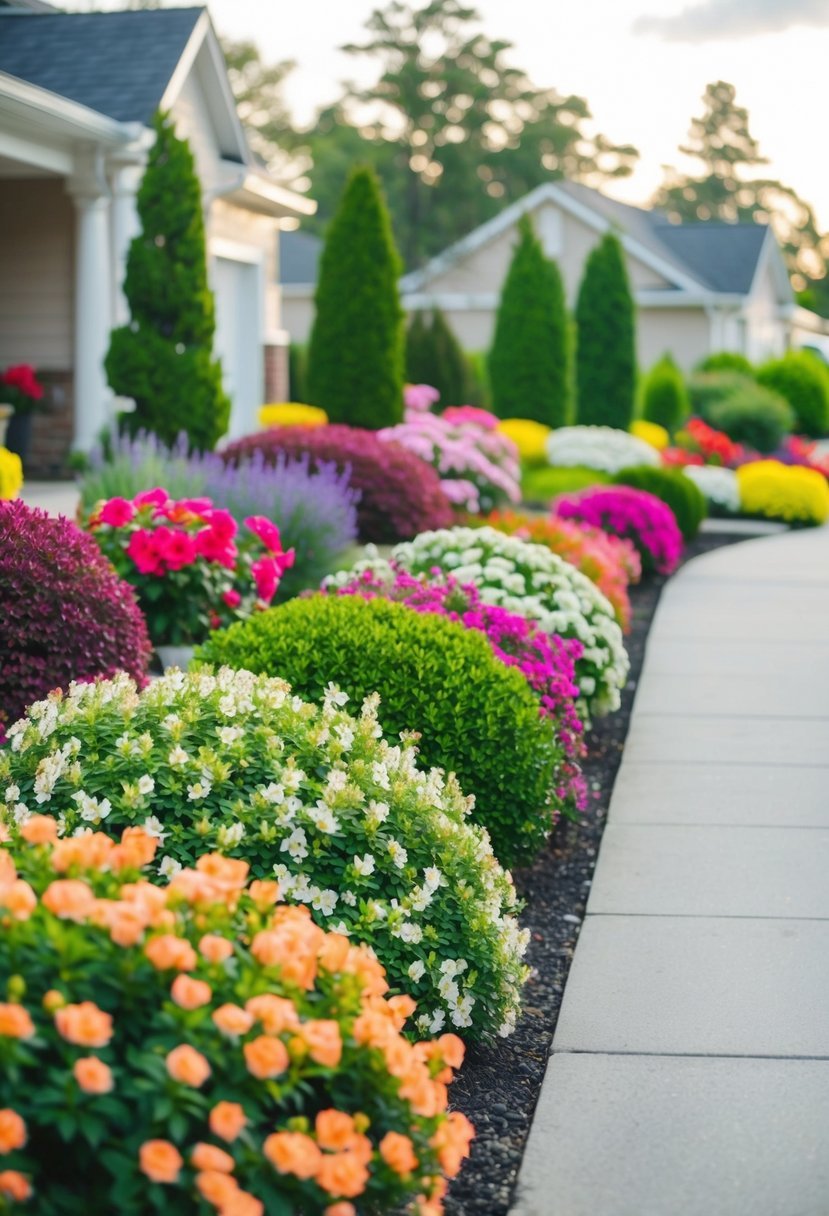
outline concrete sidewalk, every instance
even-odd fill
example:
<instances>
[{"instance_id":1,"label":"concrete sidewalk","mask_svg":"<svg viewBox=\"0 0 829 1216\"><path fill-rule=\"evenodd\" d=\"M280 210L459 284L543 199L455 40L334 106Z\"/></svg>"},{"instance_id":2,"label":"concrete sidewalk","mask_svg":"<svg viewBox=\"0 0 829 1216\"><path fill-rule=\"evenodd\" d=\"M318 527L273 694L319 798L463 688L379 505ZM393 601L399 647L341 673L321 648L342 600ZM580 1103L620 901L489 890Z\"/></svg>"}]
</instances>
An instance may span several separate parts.
<instances>
[{"instance_id":1,"label":"concrete sidewalk","mask_svg":"<svg viewBox=\"0 0 829 1216\"><path fill-rule=\"evenodd\" d=\"M518 1183L514 1216L826 1216L829 1211L829 527L729 547L694 560L667 586L657 611L583 928L566 988L551 1057Z\"/></svg>"}]
</instances>

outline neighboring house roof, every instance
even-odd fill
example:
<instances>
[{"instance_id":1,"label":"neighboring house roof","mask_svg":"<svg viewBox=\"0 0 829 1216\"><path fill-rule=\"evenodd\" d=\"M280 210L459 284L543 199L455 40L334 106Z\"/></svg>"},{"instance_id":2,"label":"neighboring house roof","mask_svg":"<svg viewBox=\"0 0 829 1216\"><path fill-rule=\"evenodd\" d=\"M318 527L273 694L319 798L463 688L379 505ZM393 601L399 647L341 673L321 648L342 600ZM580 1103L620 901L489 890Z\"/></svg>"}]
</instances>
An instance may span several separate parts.
<instances>
[{"instance_id":1,"label":"neighboring house roof","mask_svg":"<svg viewBox=\"0 0 829 1216\"><path fill-rule=\"evenodd\" d=\"M30 12L7 9L0 11L0 70L11 75L79 103L119 121L148 124L159 105L204 9L200 7L84 13Z\"/></svg>"},{"instance_id":2,"label":"neighboring house roof","mask_svg":"<svg viewBox=\"0 0 829 1216\"><path fill-rule=\"evenodd\" d=\"M768 234L768 226L763 224L706 222L683 224L656 221L654 227L661 240L678 260L690 269L694 276L717 292L747 294L751 287L762 250Z\"/></svg>"},{"instance_id":3,"label":"neighboring house roof","mask_svg":"<svg viewBox=\"0 0 829 1216\"><path fill-rule=\"evenodd\" d=\"M314 285L317 280L319 262L323 247L323 241L315 236L299 231L283 231L280 235L280 282L284 285Z\"/></svg>"}]
</instances>

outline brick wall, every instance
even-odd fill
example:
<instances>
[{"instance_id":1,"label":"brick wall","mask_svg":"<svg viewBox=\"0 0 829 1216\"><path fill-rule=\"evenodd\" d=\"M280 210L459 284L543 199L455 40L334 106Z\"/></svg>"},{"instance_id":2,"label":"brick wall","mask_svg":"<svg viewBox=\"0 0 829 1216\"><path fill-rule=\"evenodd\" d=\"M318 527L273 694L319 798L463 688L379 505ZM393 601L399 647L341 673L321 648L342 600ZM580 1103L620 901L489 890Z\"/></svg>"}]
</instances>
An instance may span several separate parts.
<instances>
[{"instance_id":1,"label":"brick wall","mask_svg":"<svg viewBox=\"0 0 829 1216\"><path fill-rule=\"evenodd\" d=\"M74 410L73 377L72 372L38 371L38 379L46 386L41 409L35 412L33 419L32 440L29 458L26 463L25 474L31 478L56 478L69 475L67 458L71 448L74 428Z\"/></svg>"},{"instance_id":2,"label":"brick wall","mask_svg":"<svg viewBox=\"0 0 829 1216\"><path fill-rule=\"evenodd\" d=\"M264 349L265 369L265 403L274 403L287 402L289 398L289 367L288 363L289 349L287 345L266 345Z\"/></svg>"}]
</instances>

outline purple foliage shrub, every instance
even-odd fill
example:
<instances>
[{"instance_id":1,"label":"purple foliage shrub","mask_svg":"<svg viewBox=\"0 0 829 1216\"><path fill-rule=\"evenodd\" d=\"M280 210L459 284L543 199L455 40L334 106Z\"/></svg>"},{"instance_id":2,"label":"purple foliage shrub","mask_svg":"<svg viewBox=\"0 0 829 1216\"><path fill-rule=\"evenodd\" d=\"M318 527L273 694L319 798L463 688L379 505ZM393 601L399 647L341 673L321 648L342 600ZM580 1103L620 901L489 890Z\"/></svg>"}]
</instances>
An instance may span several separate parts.
<instances>
[{"instance_id":1,"label":"purple foliage shrub","mask_svg":"<svg viewBox=\"0 0 829 1216\"><path fill-rule=\"evenodd\" d=\"M340 471L349 468L349 485L361 495L357 507L359 540L387 543L410 539L419 532L449 526L453 520L452 507L433 468L395 442L381 441L376 432L335 424L313 428L296 426L275 428L242 438L227 445L222 454L225 461L233 465L249 459L258 451L266 464L273 464L280 458L308 456L312 470L323 462L333 463Z\"/></svg>"},{"instance_id":2,"label":"purple foliage shrub","mask_svg":"<svg viewBox=\"0 0 829 1216\"><path fill-rule=\"evenodd\" d=\"M624 486L596 486L556 499L552 505L553 514L565 519L573 519L631 541L638 551L642 560L643 573L671 574L676 568L682 552L683 540L673 512L665 503L648 492Z\"/></svg>"},{"instance_id":3,"label":"purple foliage shrub","mask_svg":"<svg viewBox=\"0 0 829 1216\"><path fill-rule=\"evenodd\" d=\"M441 615L485 634L495 655L505 664L519 669L539 697L539 713L553 721L564 758L557 771L555 794L567 813L584 810L587 804L587 790L578 762L585 754L584 727L574 705L580 694L575 679L575 663L583 653L582 642L548 634L526 619L497 606L483 604L475 584L460 584L450 575L435 572L427 583L390 563L388 573L367 569L336 590L338 595L359 595L365 598L381 597L402 603L416 611Z\"/></svg>"},{"instance_id":4,"label":"purple foliage shrub","mask_svg":"<svg viewBox=\"0 0 829 1216\"><path fill-rule=\"evenodd\" d=\"M0 503L0 734L32 704L57 688L66 688L70 682L112 676L121 669L143 684L151 652L146 626L130 585L116 575L94 540L66 518L56 518L15 500Z\"/></svg>"}]
</instances>

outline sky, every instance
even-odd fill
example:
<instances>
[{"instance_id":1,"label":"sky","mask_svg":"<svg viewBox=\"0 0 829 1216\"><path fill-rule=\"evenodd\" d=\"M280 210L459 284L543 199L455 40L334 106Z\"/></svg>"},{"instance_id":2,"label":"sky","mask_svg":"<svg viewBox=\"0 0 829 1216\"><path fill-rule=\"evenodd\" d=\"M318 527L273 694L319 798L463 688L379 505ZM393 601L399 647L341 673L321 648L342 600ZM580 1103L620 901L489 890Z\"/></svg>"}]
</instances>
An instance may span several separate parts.
<instances>
[{"instance_id":1,"label":"sky","mask_svg":"<svg viewBox=\"0 0 829 1216\"><path fill-rule=\"evenodd\" d=\"M470 0L480 12L486 34L512 41L511 61L525 70L534 84L586 97L598 129L617 142L635 144L642 155L633 177L608 185L608 191L632 203L644 203L662 179L662 164L684 164L676 149L685 140L691 117L701 111L700 100L707 82L722 79L735 84L738 103L749 109L750 129L770 162L767 173L792 187L816 208L821 228L829 229L829 104L829 0ZM298 61L285 92L298 119L309 122L316 107L338 96L338 82L348 77L369 81L371 77L359 74L356 62L336 50L342 43L360 41L363 23L375 6L372 0L208 0L218 33L257 41L265 58ZM64 8L86 7L82 0L58 0ZM120 7L116 0L98 0L102 7Z\"/></svg>"}]
</instances>

